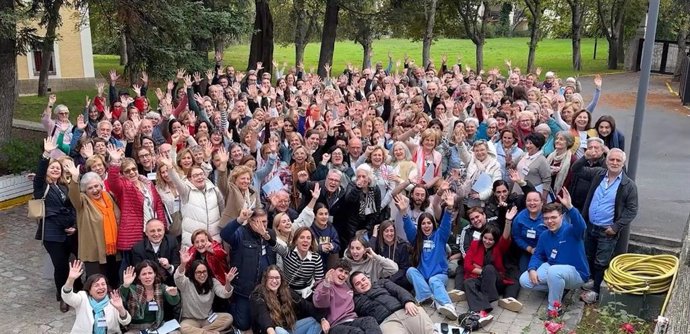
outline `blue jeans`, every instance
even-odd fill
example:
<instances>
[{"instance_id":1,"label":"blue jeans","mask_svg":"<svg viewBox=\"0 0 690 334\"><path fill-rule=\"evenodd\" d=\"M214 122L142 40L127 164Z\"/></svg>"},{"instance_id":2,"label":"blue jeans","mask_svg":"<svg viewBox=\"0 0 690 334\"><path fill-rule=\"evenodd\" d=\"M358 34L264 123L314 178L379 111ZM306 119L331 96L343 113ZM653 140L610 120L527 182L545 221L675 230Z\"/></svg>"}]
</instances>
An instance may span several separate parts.
<instances>
[{"instance_id":1,"label":"blue jeans","mask_svg":"<svg viewBox=\"0 0 690 334\"><path fill-rule=\"evenodd\" d=\"M411 282L414 288L416 301L421 302L432 296L438 306L449 304L452 303L446 289L446 283L448 279L448 274L438 274L430 277L428 282L418 269L414 267L411 267L407 270L406 275L407 279Z\"/></svg>"},{"instance_id":2,"label":"blue jeans","mask_svg":"<svg viewBox=\"0 0 690 334\"><path fill-rule=\"evenodd\" d=\"M281 327L274 327L276 334L317 334L321 333L321 325L312 317L309 317L298 320L295 324L293 331L289 331Z\"/></svg>"},{"instance_id":3,"label":"blue jeans","mask_svg":"<svg viewBox=\"0 0 690 334\"><path fill-rule=\"evenodd\" d=\"M576 289L583 285L584 283L580 275L577 271L574 266L568 265L554 265L552 266L547 263L543 263L537 270L539 284L535 285L530 280L528 271L523 272L519 280L522 287L539 291L548 291L548 309L554 309L553 305L555 301L561 302L563 295L564 289Z\"/></svg>"}]
</instances>

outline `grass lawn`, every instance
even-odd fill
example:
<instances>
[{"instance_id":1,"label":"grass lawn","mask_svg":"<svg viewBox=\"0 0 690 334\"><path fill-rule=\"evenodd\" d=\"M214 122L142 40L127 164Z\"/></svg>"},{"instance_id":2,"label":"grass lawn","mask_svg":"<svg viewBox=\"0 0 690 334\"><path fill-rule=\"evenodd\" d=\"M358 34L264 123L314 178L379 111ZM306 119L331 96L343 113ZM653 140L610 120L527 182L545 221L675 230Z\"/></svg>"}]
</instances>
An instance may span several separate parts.
<instances>
[{"instance_id":1,"label":"grass lawn","mask_svg":"<svg viewBox=\"0 0 690 334\"><path fill-rule=\"evenodd\" d=\"M540 41L536 54L536 65L541 67L545 71L554 71L561 77L609 72L606 67L607 42L601 39L598 44L597 60L592 60L595 39L582 39L583 72L576 73L571 70L571 40L565 39ZM514 66L520 67L523 71L526 67L529 38L499 38L488 40L484 48L485 69L497 67L505 74L506 69L504 59L511 59ZM405 53L420 64L422 43L399 39L382 39L374 42L373 61L381 61L387 66L387 54L390 50L394 60L402 60ZM470 40L440 39L432 45L431 54L436 63L440 65L440 54L447 54L450 62L454 62L457 56L461 56L461 62L473 68L475 63L475 48ZM360 67L362 60L362 49L360 45L349 41L336 42L333 73L340 72L349 61L356 67ZM14 117L20 119L31 121L38 121L48 99L34 96L20 97ZM58 103L67 105L71 111L71 118L76 118L83 108L85 95L93 96L96 92L95 88L91 90L77 90L57 92ZM249 50L249 44L229 46L225 51L224 63L233 65L240 69L246 69ZM94 55L94 65L97 75L107 79L109 69L116 68L120 74L123 68L119 63L119 55ZM283 61L293 67L294 49L293 45L284 46L276 45L273 58L282 65ZM320 43L310 43L305 50L305 68L309 70L318 64Z\"/></svg>"}]
</instances>

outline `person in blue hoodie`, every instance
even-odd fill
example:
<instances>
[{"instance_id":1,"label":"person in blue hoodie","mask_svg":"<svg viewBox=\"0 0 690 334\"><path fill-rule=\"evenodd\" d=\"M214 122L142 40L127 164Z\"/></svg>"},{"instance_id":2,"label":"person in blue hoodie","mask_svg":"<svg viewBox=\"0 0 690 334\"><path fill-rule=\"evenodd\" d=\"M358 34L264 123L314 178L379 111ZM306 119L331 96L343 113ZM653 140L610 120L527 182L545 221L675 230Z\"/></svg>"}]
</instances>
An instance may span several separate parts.
<instances>
[{"instance_id":1,"label":"person in blue hoodie","mask_svg":"<svg viewBox=\"0 0 690 334\"><path fill-rule=\"evenodd\" d=\"M565 289L575 289L580 287L589 279L590 271L585 253L584 238L586 227L585 221L579 211L573 207L569 192L564 188L558 198L561 203L551 203L544 205L542 212L544 223L548 229L541 234L536 248L528 266L528 270L523 273L520 278L520 285L525 288L548 292L548 307L550 311L556 310L561 313L562 309L555 308L554 302L560 303ZM565 207L570 223L564 221L563 207Z\"/></svg>"},{"instance_id":2,"label":"person in blue hoodie","mask_svg":"<svg viewBox=\"0 0 690 334\"><path fill-rule=\"evenodd\" d=\"M445 246L451 232L451 227L454 213L455 193L446 190L442 197L446 205L441 221L441 225L437 227L434 217L426 212L419 215L417 227L413 222L408 213L409 201L407 197L399 195L395 197L396 205L403 216L404 227L409 242L413 245L412 260L412 265L406 272L407 278L413 285L417 302L422 303L433 300L439 313L451 320L457 319L458 315L446 289L448 268Z\"/></svg>"},{"instance_id":3,"label":"person in blue hoodie","mask_svg":"<svg viewBox=\"0 0 690 334\"><path fill-rule=\"evenodd\" d=\"M520 272L526 271L529 261L537 246L539 236L548 228L544 224L542 211L543 203L541 196L537 191L528 192L525 198L525 209L521 210L514 219L511 235L514 242L520 250L519 266Z\"/></svg>"}]
</instances>

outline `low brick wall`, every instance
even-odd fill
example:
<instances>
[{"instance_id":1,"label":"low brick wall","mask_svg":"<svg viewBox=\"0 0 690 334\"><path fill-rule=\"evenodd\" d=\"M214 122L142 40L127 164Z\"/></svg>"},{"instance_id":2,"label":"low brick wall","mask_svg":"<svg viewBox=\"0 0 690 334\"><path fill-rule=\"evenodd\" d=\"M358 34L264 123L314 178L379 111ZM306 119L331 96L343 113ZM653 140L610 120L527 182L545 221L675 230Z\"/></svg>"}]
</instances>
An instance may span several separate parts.
<instances>
[{"instance_id":1,"label":"low brick wall","mask_svg":"<svg viewBox=\"0 0 690 334\"><path fill-rule=\"evenodd\" d=\"M69 79L49 79L48 87L51 92L57 92L69 90L79 90L94 89L96 82L96 78L71 78ZM18 83L19 94L36 94L38 85L38 79L27 79L25 80L19 80Z\"/></svg>"}]
</instances>

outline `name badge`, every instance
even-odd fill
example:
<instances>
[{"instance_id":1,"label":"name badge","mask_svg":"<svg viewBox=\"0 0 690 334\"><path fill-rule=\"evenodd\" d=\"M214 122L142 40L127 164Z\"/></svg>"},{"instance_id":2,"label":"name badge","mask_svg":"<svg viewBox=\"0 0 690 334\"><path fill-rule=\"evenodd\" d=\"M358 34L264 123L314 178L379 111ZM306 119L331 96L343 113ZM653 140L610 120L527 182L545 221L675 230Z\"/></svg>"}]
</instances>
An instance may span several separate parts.
<instances>
[{"instance_id":1,"label":"name badge","mask_svg":"<svg viewBox=\"0 0 690 334\"><path fill-rule=\"evenodd\" d=\"M148 180L155 181L157 176L158 175L154 172L151 172L147 174L147 176Z\"/></svg>"},{"instance_id":2,"label":"name badge","mask_svg":"<svg viewBox=\"0 0 690 334\"><path fill-rule=\"evenodd\" d=\"M423 249L432 249L434 246L434 242L431 240L424 240L423 245Z\"/></svg>"},{"instance_id":3,"label":"name badge","mask_svg":"<svg viewBox=\"0 0 690 334\"><path fill-rule=\"evenodd\" d=\"M261 256L265 256L266 254L266 247L264 246L262 246L262 251Z\"/></svg>"},{"instance_id":4,"label":"name badge","mask_svg":"<svg viewBox=\"0 0 690 334\"><path fill-rule=\"evenodd\" d=\"M459 234L456 238L456 244L458 244L458 246L461 242L461 238Z\"/></svg>"},{"instance_id":5,"label":"name badge","mask_svg":"<svg viewBox=\"0 0 690 334\"><path fill-rule=\"evenodd\" d=\"M481 236L481 232L477 231L473 232L472 236L474 240L479 240Z\"/></svg>"},{"instance_id":6,"label":"name badge","mask_svg":"<svg viewBox=\"0 0 690 334\"><path fill-rule=\"evenodd\" d=\"M523 175L528 175L529 173L529 165L526 166L521 169L523 170L521 170Z\"/></svg>"},{"instance_id":7,"label":"name badge","mask_svg":"<svg viewBox=\"0 0 690 334\"><path fill-rule=\"evenodd\" d=\"M555 249L553 249L550 256L553 259L555 259L557 255L558 251Z\"/></svg>"},{"instance_id":8,"label":"name badge","mask_svg":"<svg viewBox=\"0 0 690 334\"><path fill-rule=\"evenodd\" d=\"M211 311L208 316L207 320L209 323L213 323L217 318L217 314L215 312Z\"/></svg>"},{"instance_id":9,"label":"name badge","mask_svg":"<svg viewBox=\"0 0 690 334\"><path fill-rule=\"evenodd\" d=\"M177 212L180 211L181 206L179 198L175 198L173 202L173 212Z\"/></svg>"},{"instance_id":10,"label":"name badge","mask_svg":"<svg viewBox=\"0 0 690 334\"><path fill-rule=\"evenodd\" d=\"M153 301L149 301L151 302L148 302L148 310L154 312L152 311L156 311L156 313L159 309L159 307L157 303L158 302Z\"/></svg>"},{"instance_id":11,"label":"name badge","mask_svg":"<svg viewBox=\"0 0 690 334\"><path fill-rule=\"evenodd\" d=\"M105 318L98 318L97 320L96 318L97 327L102 328L106 328L107 326L107 322Z\"/></svg>"},{"instance_id":12,"label":"name badge","mask_svg":"<svg viewBox=\"0 0 690 334\"><path fill-rule=\"evenodd\" d=\"M527 230L526 237L530 239L535 239L536 237L536 231L532 229L528 229L530 230Z\"/></svg>"}]
</instances>

